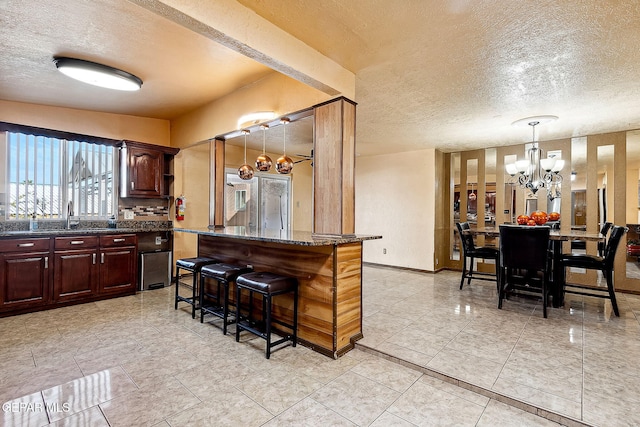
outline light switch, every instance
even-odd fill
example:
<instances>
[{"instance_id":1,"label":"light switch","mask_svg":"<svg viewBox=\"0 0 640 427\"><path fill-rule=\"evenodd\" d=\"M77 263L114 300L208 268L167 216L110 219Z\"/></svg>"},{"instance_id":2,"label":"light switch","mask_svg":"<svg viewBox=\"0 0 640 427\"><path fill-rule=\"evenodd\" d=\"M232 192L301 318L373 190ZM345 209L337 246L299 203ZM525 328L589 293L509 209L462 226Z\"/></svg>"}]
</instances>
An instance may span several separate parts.
<instances>
[{"instance_id":1,"label":"light switch","mask_svg":"<svg viewBox=\"0 0 640 427\"><path fill-rule=\"evenodd\" d=\"M134 212L130 210L125 210L124 213L124 219L127 220L133 220L134 218Z\"/></svg>"}]
</instances>

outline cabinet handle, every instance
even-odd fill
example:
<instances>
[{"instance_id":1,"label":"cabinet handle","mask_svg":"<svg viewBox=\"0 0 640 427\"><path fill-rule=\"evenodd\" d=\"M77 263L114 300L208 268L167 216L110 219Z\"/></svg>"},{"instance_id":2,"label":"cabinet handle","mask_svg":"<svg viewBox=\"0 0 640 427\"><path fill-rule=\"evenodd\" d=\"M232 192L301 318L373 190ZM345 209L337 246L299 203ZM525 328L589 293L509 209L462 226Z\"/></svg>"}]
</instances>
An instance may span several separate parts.
<instances>
[{"instance_id":1,"label":"cabinet handle","mask_svg":"<svg viewBox=\"0 0 640 427\"><path fill-rule=\"evenodd\" d=\"M135 186L134 181L131 181L130 185L131 183L131 189L134 190L135 188Z\"/></svg>"},{"instance_id":2,"label":"cabinet handle","mask_svg":"<svg viewBox=\"0 0 640 427\"><path fill-rule=\"evenodd\" d=\"M103 253L101 253L101 264L104 264L105 254Z\"/></svg>"},{"instance_id":3,"label":"cabinet handle","mask_svg":"<svg viewBox=\"0 0 640 427\"><path fill-rule=\"evenodd\" d=\"M47 259L50 257L44 257L44 268L47 269L48 269L49 260Z\"/></svg>"},{"instance_id":4,"label":"cabinet handle","mask_svg":"<svg viewBox=\"0 0 640 427\"><path fill-rule=\"evenodd\" d=\"M125 242L126 239L124 238L117 238L113 239L113 241L114 243Z\"/></svg>"},{"instance_id":5,"label":"cabinet handle","mask_svg":"<svg viewBox=\"0 0 640 427\"><path fill-rule=\"evenodd\" d=\"M80 240L75 240L70 242L71 245L79 245L84 243L84 241Z\"/></svg>"},{"instance_id":6,"label":"cabinet handle","mask_svg":"<svg viewBox=\"0 0 640 427\"><path fill-rule=\"evenodd\" d=\"M92 260L94 265L96 264L96 256L95 252L92 256Z\"/></svg>"},{"instance_id":7,"label":"cabinet handle","mask_svg":"<svg viewBox=\"0 0 640 427\"><path fill-rule=\"evenodd\" d=\"M32 243L21 243L23 244L18 244L17 247L32 247L36 244Z\"/></svg>"}]
</instances>

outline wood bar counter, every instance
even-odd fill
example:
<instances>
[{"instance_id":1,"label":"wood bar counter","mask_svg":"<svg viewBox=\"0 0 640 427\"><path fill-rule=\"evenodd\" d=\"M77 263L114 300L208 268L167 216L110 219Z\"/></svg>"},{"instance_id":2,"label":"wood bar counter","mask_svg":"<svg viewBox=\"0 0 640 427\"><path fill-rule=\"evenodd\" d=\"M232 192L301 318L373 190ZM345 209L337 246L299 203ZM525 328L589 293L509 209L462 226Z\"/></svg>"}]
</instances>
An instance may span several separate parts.
<instances>
[{"instance_id":1,"label":"wood bar counter","mask_svg":"<svg viewBox=\"0 0 640 427\"><path fill-rule=\"evenodd\" d=\"M267 271L296 277L299 281L298 339L300 343L330 357L337 358L353 348L355 342L362 337L362 241L382 238L378 236L349 235L345 236L320 236L307 232L276 230L257 230L244 227L227 227L218 229L186 229L174 228L175 232L194 233L198 235L198 255L217 259L224 262L253 266L255 271ZM285 295L274 300L274 316L290 320L293 304L291 297Z\"/></svg>"}]
</instances>

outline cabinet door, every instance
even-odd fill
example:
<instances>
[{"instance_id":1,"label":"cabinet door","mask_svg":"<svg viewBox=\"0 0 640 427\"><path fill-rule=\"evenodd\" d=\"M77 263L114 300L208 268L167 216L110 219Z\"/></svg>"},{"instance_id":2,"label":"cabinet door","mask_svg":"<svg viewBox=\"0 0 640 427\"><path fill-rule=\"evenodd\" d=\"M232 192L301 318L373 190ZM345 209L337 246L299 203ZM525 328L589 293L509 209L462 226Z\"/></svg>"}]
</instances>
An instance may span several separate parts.
<instances>
[{"instance_id":1,"label":"cabinet door","mask_svg":"<svg viewBox=\"0 0 640 427\"><path fill-rule=\"evenodd\" d=\"M162 196L163 168L164 155L160 152L141 148L131 147L129 149L129 191L129 196L136 197L153 197L157 198Z\"/></svg>"},{"instance_id":2,"label":"cabinet door","mask_svg":"<svg viewBox=\"0 0 640 427\"><path fill-rule=\"evenodd\" d=\"M0 310L9 310L25 306L38 306L49 302L49 285L50 281L49 252L37 252L35 253L11 253L0 256Z\"/></svg>"},{"instance_id":3,"label":"cabinet door","mask_svg":"<svg viewBox=\"0 0 640 427\"><path fill-rule=\"evenodd\" d=\"M128 290L135 291L136 285L136 247L117 247L119 248L102 249L100 255L100 270L99 291L101 294L110 293L119 293Z\"/></svg>"},{"instance_id":4,"label":"cabinet door","mask_svg":"<svg viewBox=\"0 0 640 427\"><path fill-rule=\"evenodd\" d=\"M97 290L98 270L98 251L94 249L92 250L86 250L55 252L54 255L55 260L54 291L54 300L60 302L92 297Z\"/></svg>"}]
</instances>

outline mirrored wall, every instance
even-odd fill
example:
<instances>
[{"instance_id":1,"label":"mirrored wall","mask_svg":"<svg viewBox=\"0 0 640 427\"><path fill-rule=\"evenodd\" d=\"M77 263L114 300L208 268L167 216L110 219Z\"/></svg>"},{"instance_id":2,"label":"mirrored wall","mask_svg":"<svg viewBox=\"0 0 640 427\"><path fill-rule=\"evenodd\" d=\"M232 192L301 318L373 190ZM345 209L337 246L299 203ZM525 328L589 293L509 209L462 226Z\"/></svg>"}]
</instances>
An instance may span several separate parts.
<instances>
[{"instance_id":1,"label":"mirrored wall","mask_svg":"<svg viewBox=\"0 0 640 427\"><path fill-rule=\"evenodd\" d=\"M564 159L565 163L559 172L562 180L556 183L548 193L545 189L534 192L520 186L517 180L506 171L505 166L525 157L530 145L524 144L453 153L444 156L450 167L451 193L448 197L453 201L451 208L449 242L450 251L449 268L460 268L460 243L455 231L455 222L468 221L472 227L484 228L497 226L504 223L516 223L518 215L529 214L533 211L558 212L561 217L557 225L563 230L583 230L596 233L605 221L629 227L628 242L623 242L617 254L615 266L617 289L640 293L640 131L630 131L540 142L539 146L546 156ZM564 242L563 252L579 251L597 254L596 242ZM580 283L593 283L597 278L594 272L571 271L570 280ZM494 244L490 241L478 243Z\"/></svg>"}]
</instances>

